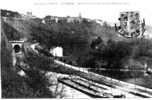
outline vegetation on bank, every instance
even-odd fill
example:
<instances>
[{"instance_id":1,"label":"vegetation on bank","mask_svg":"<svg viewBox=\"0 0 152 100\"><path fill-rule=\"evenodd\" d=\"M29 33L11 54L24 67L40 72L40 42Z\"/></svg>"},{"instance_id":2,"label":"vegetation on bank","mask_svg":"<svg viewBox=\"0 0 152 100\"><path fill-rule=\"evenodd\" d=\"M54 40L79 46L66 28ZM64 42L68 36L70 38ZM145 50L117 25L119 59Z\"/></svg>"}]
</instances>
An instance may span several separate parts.
<instances>
[{"instance_id":1,"label":"vegetation on bank","mask_svg":"<svg viewBox=\"0 0 152 100\"><path fill-rule=\"evenodd\" d=\"M125 66L128 66L130 68L134 66L134 67L139 68L145 64L143 63L148 63L149 66L151 66L152 56L152 41L147 39L137 39L133 40L125 41L120 41L116 42L111 40L109 40L106 46L100 46L103 48L97 51L93 51L92 53L93 57L91 61L95 62L95 64L99 64L95 66L100 67L113 68L117 69L116 68L120 69L121 68L125 68ZM90 61L86 62L85 63L89 64ZM105 62L106 64L106 65L104 64ZM104 65L106 66L101 66ZM103 65L102 63L103 61Z\"/></svg>"}]
</instances>

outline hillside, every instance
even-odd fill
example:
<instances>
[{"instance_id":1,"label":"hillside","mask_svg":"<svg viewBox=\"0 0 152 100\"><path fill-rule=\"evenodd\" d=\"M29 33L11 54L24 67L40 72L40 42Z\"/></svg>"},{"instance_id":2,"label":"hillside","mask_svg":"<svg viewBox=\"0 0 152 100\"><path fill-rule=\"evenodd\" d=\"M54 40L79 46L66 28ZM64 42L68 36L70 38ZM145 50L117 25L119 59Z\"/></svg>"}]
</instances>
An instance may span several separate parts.
<instances>
[{"instance_id":1,"label":"hillside","mask_svg":"<svg viewBox=\"0 0 152 100\"><path fill-rule=\"evenodd\" d=\"M88 21L84 18L82 22L81 23L77 23L61 22L55 23L57 22L51 22L51 24L43 23L42 21L43 19L36 18L14 17L10 17L3 16L3 22L4 30L8 39L11 40L16 40L24 38L28 39L30 41L36 40L41 43L44 47L50 48L53 46L62 46L64 49L64 55L67 56L71 56L77 59L78 58L81 56L85 56L90 50L90 45L93 39L94 39L97 37L101 37L105 43L110 39L114 40L115 41L119 41L123 39L123 38L118 37L118 36L113 27L109 26L106 22L101 25L92 20L93 21Z\"/></svg>"},{"instance_id":2,"label":"hillside","mask_svg":"<svg viewBox=\"0 0 152 100\"><path fill-rule=\"evenodd\" d=\"M17 74L17 70L14 70L12 63L12 56L11 51L12 53L12 48L9 42L7 41L12 40L18 40L22 38L28 38L27 36L31 37L30 36L28 33L25 34L21 31L23 27L28 31L29 29L25 26L28 25L28 27L30 23L26 24L25 22L12 19L11 17L7 18L3 17L1 24L1 62L1 68L2 86L2 98L36 98L41 97L46 98L51 97L52 99L53 95L52 92L47 90L45 84L47 83L45 80L44 75L42 75L36 70L32 70L31 68L28 72L27 70L28 73L26 77L23 77ZM20 24L18 26L15 24L14 23ZM18 69L17 65L16 68ZM30 75L31 73L31 77ZM36 86L36 90L35 88ZM38 84L35 84L36 83Z\"/></svg>"},{"instance_id":3,"label":"hillside","mask_svg":"<svg viewBox=\"0 0 152 100\"><path fill-rule=\"evenodd\" d=\"M122 43L128 43L125 45L134 45L134 43L129 43L129 41L135 42L139 44L141 42L136 42L139 40L125 39L119 36L118 35L115 31L114 27L111 26L107 24L109 22L104 22L100 24L93 20L84 18L81 18L81 20L77 22L75 20L71 22L65 21L69 18L74 18L72 17L66 17L62 18L55 16L57 17L51 16L46 16L46 17L42 19L38 18L28 18L21 15L19 17L18 13L17 14L18 16L16 17L10 15L10 16L5 16L5 12L4 14L2 23L4 31L8 39L9 40L13 40L25 38L29 41L37 40L35 41L37 41L43 46L47 49L49 49L54 46L62 46L64 51L64 56L69 59L73 61L73 60L79 62L77 63L82 63L81 58L85 61L84 59L89 56L87 59L90 59L90 53L92 50L90 46L93 40L97 37L101 37L104 43L103 45L108 46L108 44L111 40L113 44ZM151 28L147 26L147 32L151 32L150 30ZM130 52L133 52L131 51L135 49L130 49L129 53ZM80 17L73 17L78 19ZM59 20L61 21L56 21L56 18ZM118 51L119 47L115 50ZM44 24L43 20L44 21L46 22ZM123 48L126 50L128 49Z\"/></svg>"},{"instance_id":4,"label":"hillside","mask_svg":"<svg viewBox=\"0 0 152 100\"><path fill-rule=\"evenodd\" d=\"M10 43L9 45L8 40L6 36L4 30L3 32L3 28L2 26L1 39L1 59L2 57L1 62L1 70L2 86L2 98L15 98L28 97L32 97L33 94L32 91L27 85L23 79L19 76L18 76L16 72L14 72L12 65L11 48Z\"/></svg>"}]
</instances>

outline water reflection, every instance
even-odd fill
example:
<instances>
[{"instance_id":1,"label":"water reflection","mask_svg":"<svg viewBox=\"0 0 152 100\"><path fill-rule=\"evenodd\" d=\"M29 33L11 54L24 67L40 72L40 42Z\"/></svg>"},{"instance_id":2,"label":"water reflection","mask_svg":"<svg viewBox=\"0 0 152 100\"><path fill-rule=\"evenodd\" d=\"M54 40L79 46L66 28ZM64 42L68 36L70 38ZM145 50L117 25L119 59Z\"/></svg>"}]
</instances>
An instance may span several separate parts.
<instances>
[{"instance_id":1,"label":"water reflection","mask_svg":"<svg viewBox=\"0 0 152 100\"><path fill-rule=\"evenodd\" d=\"M151 88L152 90L152 75L148 74L147 74L143 71L124 71L110 70L105 70L107 71L103 70L96 69L92 69L90 70L96 73L110 77L123 81L138 85L143 86L149 88Z\"/></svg>"}]
</instances>

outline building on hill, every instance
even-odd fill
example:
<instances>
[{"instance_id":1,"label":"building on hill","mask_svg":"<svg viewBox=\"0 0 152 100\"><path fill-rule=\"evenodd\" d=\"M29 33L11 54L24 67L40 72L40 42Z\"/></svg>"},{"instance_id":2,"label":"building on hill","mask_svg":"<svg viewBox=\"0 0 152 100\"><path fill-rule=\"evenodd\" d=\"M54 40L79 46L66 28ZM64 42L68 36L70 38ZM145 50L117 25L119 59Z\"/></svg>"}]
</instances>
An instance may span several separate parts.
<instances>
[{"instance_id":1,"label":"building on hill","mask_svg":"<svg viewBox=\"0 0 152 100\"><path fill-rule=\"evenodd\" d=\"M70 17L68 16L66 17L67 23L81 23L83 19L79 17Z\"/></svg>"},{"instance_id":2,"label":"building on hill","mask_svg":"<svg viewBox=\"0 0 152 100\"><path fill-rule=\"evenodd\" d=\"M46 16L42 21L42 23L50 24L53 23L58 23L62 22L73 23L81 23L83 20L84 19L80 17L82 16L76 17L72 17L70 16L64 17L50 16Z\"/></svg>"},{"instance_id":3,"label":"building on hill","mask_svg":"<svg viewBox=\"0 0 152 100\"><path fill-rule=\"evenodd\" d=\"M22 14L22 17L27 19L31 19L38 18L31 13L33 12L27 12L26 14Z\"/></svg>"},{"instance_id":4,"label":"building on hill","mask_svg":"<svg viewBox=\"0 0 152 100\"><path fill-rule=\"evenodd\" d=\"M57 23L64 18L60 17L54 16L47 16L41 21L44 23L49 24L53 23Z\"/></svg>"},{"instance_id":5,"label":"building on hill","mask_svg":"<svg viewBox=\"0 0 152 100\"><path fill-rule=\"evenodd\" d=\"M73 17L67 16L66 19L68 23L80 23L84 20L83 19L81 15L81 14L80 12L78 17Z\"/></svg>"}]
</instances>

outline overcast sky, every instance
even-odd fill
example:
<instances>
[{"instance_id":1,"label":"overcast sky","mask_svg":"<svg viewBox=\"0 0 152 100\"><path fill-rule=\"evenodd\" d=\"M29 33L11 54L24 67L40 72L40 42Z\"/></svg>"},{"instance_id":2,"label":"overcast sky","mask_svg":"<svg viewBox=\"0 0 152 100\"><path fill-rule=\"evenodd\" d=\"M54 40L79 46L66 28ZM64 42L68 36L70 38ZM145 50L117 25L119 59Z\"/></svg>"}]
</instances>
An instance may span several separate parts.
<instances>
[{"instance_id":1,"label":"overcast sky","mask_svg":"<svg viewBox=\"0 0 152 100\"><path fill-rule=\"evenodd\" d=\"M120 10L121 11L130 11L128 10L136 11L140 11L141 18L145 18L147 24L152 25L152 0L3 0L3 1L1 0L0 4L0 8L14 11L17 11L24 14L28 11L32 12L33 14L39 17L43 17L47 15L64 16L78 16L80 12L83 18L84 17L85 17L93 19L99 19L110 22L117 22L118 20Z\"/></svg>"}]
</instances>

